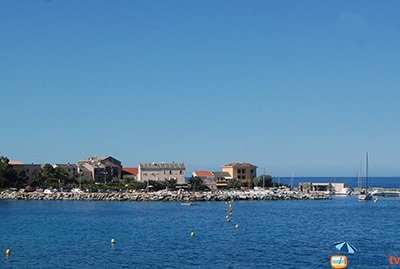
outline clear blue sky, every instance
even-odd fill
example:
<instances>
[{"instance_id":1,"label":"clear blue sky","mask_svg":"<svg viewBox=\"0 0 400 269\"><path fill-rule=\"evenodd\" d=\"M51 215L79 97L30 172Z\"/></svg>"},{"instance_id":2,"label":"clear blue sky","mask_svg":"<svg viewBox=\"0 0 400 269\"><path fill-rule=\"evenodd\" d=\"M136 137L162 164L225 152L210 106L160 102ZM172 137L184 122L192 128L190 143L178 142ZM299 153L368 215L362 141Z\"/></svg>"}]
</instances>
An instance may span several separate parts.
<instances>
[{"instance_id":1,"label":"clear blue sky","mask_svg":"<svg viewBox=\"0 0 400 269\"><path fill-rule=\"evenodd\" d=\"M218 1L213 0L189 1L102 1L98 0L76 1L25 1L1 0L0 5L0 93L1 103L0 154L26 162L44 163L76 162L90 155L111 155L122 161L124 166L135 166L140 162L165 161L185 162L188 169L218 169L227 162L242 161L252 162L276 176L316 176L355 176L359 161L363 159L366 151L370 152L370 174L374 176L400 176L400 1Z\"/></svg>"}]
</instances>

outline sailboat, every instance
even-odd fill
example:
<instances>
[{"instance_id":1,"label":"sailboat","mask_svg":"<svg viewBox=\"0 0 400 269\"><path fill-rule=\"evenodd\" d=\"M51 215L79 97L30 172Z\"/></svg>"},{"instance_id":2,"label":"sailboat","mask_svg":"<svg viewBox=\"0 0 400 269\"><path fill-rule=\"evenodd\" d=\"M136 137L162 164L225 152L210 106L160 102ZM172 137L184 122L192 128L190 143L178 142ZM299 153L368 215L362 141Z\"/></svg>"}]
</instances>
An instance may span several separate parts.
<instances>
[{"instance_id":1,"label":"sailboat","mask_svg":"<svg viewBox=\"0 0 400 269\"><path fill-rule=\"evenodd\" d=\"M361 201L372 200L373 197L372 196L370 192L369 194L368 187L368 151L366 154L366 169L365 184L365 188L361 188L364 187L360 185L360 192L358 198Z\"/></svg>"}]
</instances>

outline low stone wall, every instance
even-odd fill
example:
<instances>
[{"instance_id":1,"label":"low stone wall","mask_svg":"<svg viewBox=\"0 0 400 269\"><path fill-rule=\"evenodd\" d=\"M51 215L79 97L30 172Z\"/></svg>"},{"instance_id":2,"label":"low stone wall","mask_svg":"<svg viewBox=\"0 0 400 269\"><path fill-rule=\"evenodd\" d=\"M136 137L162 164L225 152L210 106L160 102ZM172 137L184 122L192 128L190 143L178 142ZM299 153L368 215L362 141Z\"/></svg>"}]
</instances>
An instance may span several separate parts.
<instances>
[{"instance_id":1,"label":"low stone wall","mask_svg":"<svg viewBox=\"0 0 400 269\"><path fill-rule=\"evenodd\" d=\"M258 191L248 190L250 191L226 191L204 192L172 191L146 192L131 192L93 193L87 192L81 193L59 192L48 194L41 192L25 192L21 191L17 192L4 191L0 193L0 199L5 200L77 200L100 201L182 201L216 201L239 200L294 200L317 199L329 199L329 196L319 196L287 190L276 192L268 190Z\"/></svg>"}]
</instances>

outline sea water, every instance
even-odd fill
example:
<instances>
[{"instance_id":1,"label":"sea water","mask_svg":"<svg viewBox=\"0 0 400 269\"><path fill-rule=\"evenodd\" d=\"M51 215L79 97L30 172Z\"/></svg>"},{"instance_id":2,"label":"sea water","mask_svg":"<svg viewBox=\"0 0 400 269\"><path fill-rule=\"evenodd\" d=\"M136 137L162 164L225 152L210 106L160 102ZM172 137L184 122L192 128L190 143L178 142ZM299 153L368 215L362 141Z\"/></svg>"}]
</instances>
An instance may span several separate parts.
<instances>
[{"instance_id":1,"label":"sea water","mask_svg":"<svg viewBox=\"0 0 400 269\"><path fill-rule=\"evenodd\" d=\"M184 206L177 202L110 202L88 201L0 201L0 268L330 268L329 261L331 255L340 254L332 245L338 241L347 241L356 247L358 252L348 256L349 268L396 268L400 265L389 265L389 256L400 256L399 226L400 220L400 198L381 198L377 204L371 201L359 202L356 197L340 197L329 200L273 201L233 201L231 222L227 222L226 217L229 213L229 206L223 202L197 202L192 206ZM11 256L7 257L3 254L7 248L11 248ZM114 239L118 242L113 246L110 239ZM191 231L195 231L195 236L191 236Z\"/></svg>"}]
</instances>

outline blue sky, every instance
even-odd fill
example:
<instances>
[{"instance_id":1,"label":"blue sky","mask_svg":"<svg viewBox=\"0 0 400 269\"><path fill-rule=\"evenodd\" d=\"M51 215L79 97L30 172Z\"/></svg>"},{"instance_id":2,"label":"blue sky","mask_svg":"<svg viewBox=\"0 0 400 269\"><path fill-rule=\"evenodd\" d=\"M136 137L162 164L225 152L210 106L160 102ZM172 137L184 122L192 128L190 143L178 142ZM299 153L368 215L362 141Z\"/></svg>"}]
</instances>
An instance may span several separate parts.
<instances>
[{"instance_id":1,"label":"blue sky","mask_svg":"<svg viewBox=\"0 0 400 269\"><path fill-rule=\"evenodd\" d=\"M251 162L275 176L334 176L354 176L367 150L370 155L370 175L375 176L400 176L400 1L134 1L22 1L2 0L0 4L0 79L1 105L0 154L27 162L44 163L75 162L91 155L111 155L121 160L125 166L134 166L141 162L185 162L188 170L219 169L225 163L237 161Z\"/></svg>"}]
</instances>

